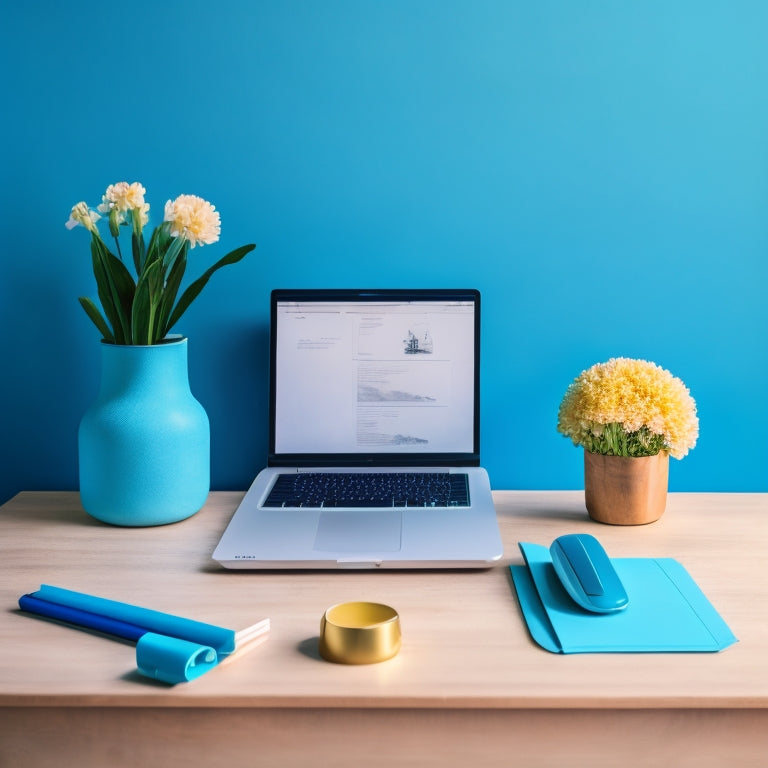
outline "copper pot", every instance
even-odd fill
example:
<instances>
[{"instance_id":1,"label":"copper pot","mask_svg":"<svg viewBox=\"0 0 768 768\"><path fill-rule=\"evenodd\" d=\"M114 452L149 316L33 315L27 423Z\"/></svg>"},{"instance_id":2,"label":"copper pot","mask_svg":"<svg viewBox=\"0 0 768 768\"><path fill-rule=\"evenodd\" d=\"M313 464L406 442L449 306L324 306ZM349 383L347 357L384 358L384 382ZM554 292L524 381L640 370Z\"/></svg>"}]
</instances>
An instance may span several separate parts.
<instances>
[{"instance_id":1,"label":"copper pot","mask_svg":"<svg viewBox=\"0 0 768 768\"><path fill-rule=\"evenodd\" d=\"M587 510L591 518L599 522L616 525L644 525L658 520L665 510L668 485L669 455L665 452L645 457L625 457L596 454L585 450L584 455L585 485L585 501Z\"/></svg>"}]
</instances>

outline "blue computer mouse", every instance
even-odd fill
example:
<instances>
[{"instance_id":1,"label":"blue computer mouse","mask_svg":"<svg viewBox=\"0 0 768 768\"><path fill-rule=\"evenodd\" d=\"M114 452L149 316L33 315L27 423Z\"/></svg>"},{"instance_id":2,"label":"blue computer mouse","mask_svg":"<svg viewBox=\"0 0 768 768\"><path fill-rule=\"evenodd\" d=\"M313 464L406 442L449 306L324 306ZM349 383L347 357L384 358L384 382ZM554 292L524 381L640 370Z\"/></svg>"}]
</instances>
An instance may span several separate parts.
<instances>
[{"instance_id":1,"label":"blue computer mouse","mask_svg":"<svg viewBox=\"0 0 768 768\"><path fill-rule=\"evenodd\" d=\"M628 603L628 596L605 550L596 538L588 534L568 534L556 538L549 549L555 570L566 591L577 604L589 611L600 613L608 613L625 609Z\"/></svg>"}]
</instances>

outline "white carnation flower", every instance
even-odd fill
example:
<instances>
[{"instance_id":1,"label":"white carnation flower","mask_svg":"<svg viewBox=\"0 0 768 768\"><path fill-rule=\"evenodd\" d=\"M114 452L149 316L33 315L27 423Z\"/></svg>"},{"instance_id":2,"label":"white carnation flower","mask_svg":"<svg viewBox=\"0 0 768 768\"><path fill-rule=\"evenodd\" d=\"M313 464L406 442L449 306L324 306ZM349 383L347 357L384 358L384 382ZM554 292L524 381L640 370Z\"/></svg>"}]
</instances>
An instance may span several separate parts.
<instances>
[{"instance_id":1,"label":"white carnation flower","mask_svg":"<svg viewBox=\"0 0 768 768\"><path fill-rule=\"evenodd\" d=\"M210 244L218 241L220 233L220 217L214 206L200 197L193 195L181 195L173 201L166 201L164 221L169 222L171 226L171 235L175 237L181 237L188 241L193 248L197 245Z\"/></svg>"}]
</instances>

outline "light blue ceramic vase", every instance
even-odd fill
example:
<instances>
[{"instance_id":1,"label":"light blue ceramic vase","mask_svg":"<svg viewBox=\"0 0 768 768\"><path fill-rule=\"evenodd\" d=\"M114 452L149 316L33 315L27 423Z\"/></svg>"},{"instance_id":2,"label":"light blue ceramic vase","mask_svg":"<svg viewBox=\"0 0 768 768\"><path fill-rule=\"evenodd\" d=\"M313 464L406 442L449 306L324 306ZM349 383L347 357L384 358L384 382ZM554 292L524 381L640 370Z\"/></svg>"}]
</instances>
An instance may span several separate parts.
<instances>
[{"instance_id":1,"label":"light blue ceramic vase","mask_svg":"<svg viewBox=\"0 0 768 768\"><path fill-rule=\"evenodd\" d=\"M82 418L79 430L79 468L81 501L85 510L100 521L122 526L151 526L176 522L195 514L205 503L210 485L210 427L206 412L190 391L187 364L187 338L177 337L172 341L150 346L115 345L102 342L102 376L98 396Z\"/></svg>"}]
</instances>

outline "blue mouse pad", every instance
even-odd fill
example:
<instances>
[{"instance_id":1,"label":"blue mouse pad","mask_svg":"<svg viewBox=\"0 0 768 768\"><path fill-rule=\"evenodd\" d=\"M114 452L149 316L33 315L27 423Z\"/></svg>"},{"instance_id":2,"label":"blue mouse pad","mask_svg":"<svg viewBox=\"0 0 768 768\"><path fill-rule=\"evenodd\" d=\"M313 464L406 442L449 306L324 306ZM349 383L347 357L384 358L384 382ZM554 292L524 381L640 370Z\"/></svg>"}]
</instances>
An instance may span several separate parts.
<instances>
[{"instance_id":1,"label":"blue mouse pad","mask_svg":"<svg viewBox=\"0 0 768 768\"><path fill-rule=\"evenodd\" d=\"M526 565L510 567L518 598L531 635L540 646L553 653L622 652L717 652L735 643L737 639L682 565L673 558L614 558L612 563L628 594L629 603L626 609L615 613L599 614L584 610L571 599L561 584L554 570L548 548L530 543L519 543Z\"/></svg>"}]
</instances>

